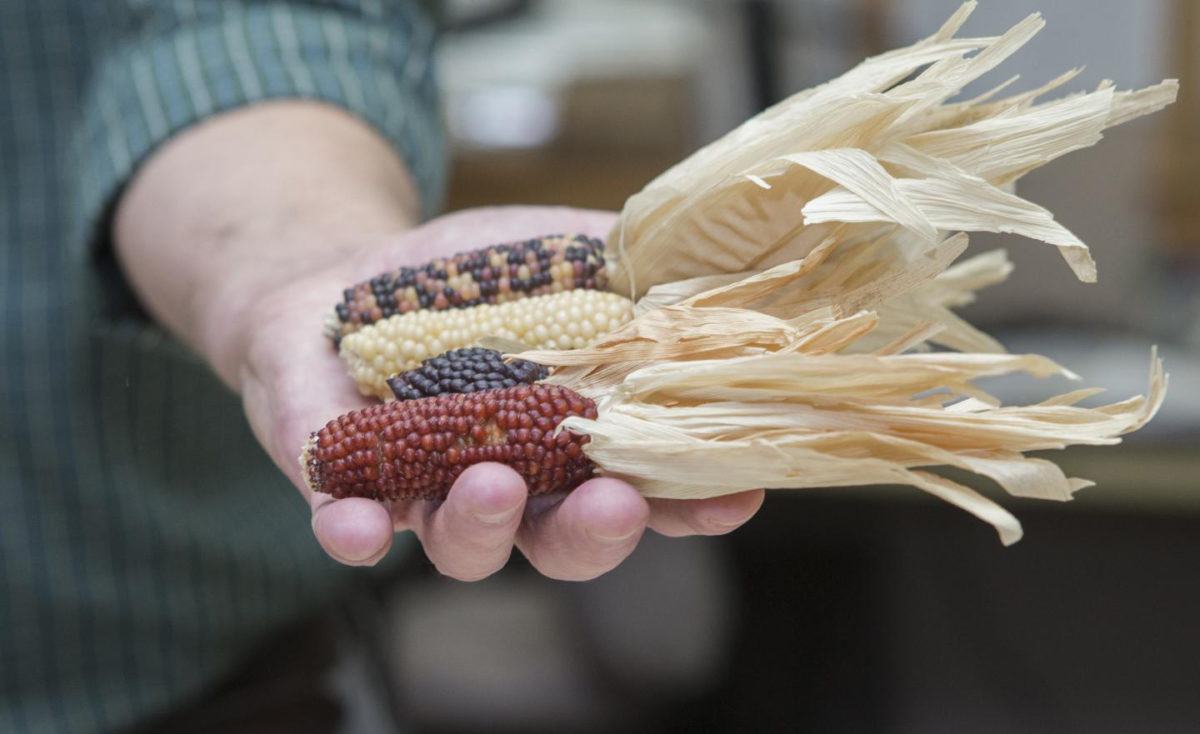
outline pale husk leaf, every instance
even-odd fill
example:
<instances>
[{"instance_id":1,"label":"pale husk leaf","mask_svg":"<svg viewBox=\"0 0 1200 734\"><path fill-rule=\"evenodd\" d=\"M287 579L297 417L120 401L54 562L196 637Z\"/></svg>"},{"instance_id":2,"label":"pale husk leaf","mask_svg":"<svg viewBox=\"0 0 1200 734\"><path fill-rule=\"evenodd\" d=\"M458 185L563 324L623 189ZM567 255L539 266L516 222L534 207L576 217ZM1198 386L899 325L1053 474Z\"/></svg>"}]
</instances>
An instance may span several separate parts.
<instances>
[{"instance_id":1,"label":"pale husk leaf","mask_svg":"<svg viewBox=\"0 0 1200 734\"><path fill-rule=\"evenodd\" d=\"M887 224L906 228L926 244L938 240L934 230L1013 232L1057 246L1078 278L1094 282L1097 273L1085 246L1046 211L1012 193L1010 184L1025 173L1065 154L1098 143L1104 129L1162 108L1176 97L1178 85L1173 79L1139 91L1117 92L1109 82L1090 92L1039 104L1038 98L1072 79L1071 71L1036 90L997 100L987 96L948 105L945 101L1016 52L1044 26L1041 16L1031 16L1000 37L969 39L953 38L976 4L964 4L938 33L910 47L875 57L827 84L798 94L762 113L659 176L627 201L609 237L610 279L613 289L640 297L655 286L705 276L754 271L803 257L843 224L840 238L853 239Z\"/></svg>"},{"instance_id":2,"label":"pale husk leaf","mask_svg":"<svg viewBox=\"0 0 1200 734\"><path fill-rule=\"evenodd\" d=\"M973 490L917 468L949 465L988 477L1014 496L1064 501L1090 482L1067 477L1050 461L1025 457L1024 452L1063 448L1076 444L1107 445L1148 422L1160 406L1167 385L1160 360L1153 359L1149 395L1097 408L1073 405L1084 393L1031 406L1002 407L972 384L972 379L1023 371L1035 376L1071 375L1045 358L1032 355L916 354L889 356L776 354L736 359L660 363L634 371L601 404L598 420L568 419L562 427L591 436L585 452L608 473L630 481L648 496L695 500L753 488L833 487L872 484L909 484L951 502L994 525L1005 544L1020 538L1020 526L1012 516ZM926 391L938 391L932 399L915 397Z\"/></svg>"},{"instance_id":3,"label":"pale husk leaf","mask_svg":"<svg viewBox=\"0 0 1200 734\"><path fill-rule=\"evenodd\" d=\"M1074 78L1073 70L1030 92L998 99L1007 83L964 103L946 101L1015 52L1044 25L1035 14L998 38L954 39L976 3L965 3L938 33L916 45L876 57L828 84L801 93L766 111L658 177L627 203L609 238L611 286L639 297L635 319L587 348L568 352L524 351L519 356L557 368L550 379L598 400L598 419L569 418L562 427L590 435L585 451L605 473L627 479L647 496L690 500L752 489L908 484L956 505L993 525L1006 545L1021 538L1019 522L990 498L928 470L952 466L989 478L1011 495L1063 501L1091 482L1066 476L1053 462L1024 454L1081 444L1108 445L1149 421L1163 402L1168 378L1152 355L1148 394L1097 407L1080 405L1098 391L1084 388L1031 405L1003 405L976 381L1006 375L1078 378L1044 356L1006 354L1002 345L951 311L972 301L977 290L1003 281L1013 268L1002 250L954 263L968 247L965 230L1013 233L1057 246L1078 279L1094 282L1097 271L1086 246L1045 209L1016 195L1013 183L1028 171L1100 140L1104 129L1154 111L1174 100L1178 85L1172 80L1137 92L1116 92L1108 82L1089 92L1039 104L1040 97ZM927 352L936 345L962 353Z\"/></svg>"}]
</instances>

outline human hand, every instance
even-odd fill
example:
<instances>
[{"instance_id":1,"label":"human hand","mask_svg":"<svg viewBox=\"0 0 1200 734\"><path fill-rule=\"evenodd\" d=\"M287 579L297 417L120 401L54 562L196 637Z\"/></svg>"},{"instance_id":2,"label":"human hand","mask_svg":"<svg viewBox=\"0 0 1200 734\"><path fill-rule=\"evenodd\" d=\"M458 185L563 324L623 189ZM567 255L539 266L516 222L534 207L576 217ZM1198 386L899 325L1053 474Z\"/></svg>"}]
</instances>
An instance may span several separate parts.
<instances>
[{"instance_id":1,"label":"human hand","mask_svg":"<svg viewBox=\"0 0 1200 734\"><path fill-rule=\"evenodd\" d=\"M611 478L594 478L569 493L530 498L518 473L500 464L478 464L463 472L444 502L380 502L359 498L336 499L305 489L297 458L310 432L338 415L371 403L359 394L321 328L323 318L345 287L392 268L495 243L561 232L605 236L615 219L612 214L561 208L522 207L482 209L449 215L386 241L365 244L339 263L318 267L261 296L250 313L253 323L243 324L240 387L247 415L261 443L312 505L312 529L323 548L334 558L351 565L373 565L387 554L395 532L410 530L419 538L429 558L441 573L462 580L482 579L503 567L516 546L542 574L558 579L577 580L593 578L615 567L633 551L646 527L668 536L726 533L748 520L762 503L762 491L700 501L646 500L627 483Z\"/></svg>"},{"instance_id":2,"label":"human hand","mask_svg":"<svg viewBox=\"0 0 1200 734\"><path fill-rule=\"evenodd\" d=\"M369 404L357 390L322 331L323 319L346 287L401 265L512 240L566 231L603 237L614 222L611 214L556 208L485 209L447 216L414 230L418 197L403 161L372 129L339 109L300 101L259 104L217 116L167 142L141 168L122 197L113 220L117 258L145 307L159 322L202 356L241 399L259 441L312 505L312 527L319 543L332 557L350 565L371 565L386 555L396 531L413 530L439 571L459 579L481 579L503 566L515 545L543 574L562 579L589 579L614 567L633 550L646 526L668 536L723 533L745 522L763 502L761 491L704 501L645 500L630 485L608 478L593 479L567 495L528 499L518 474L499 465L476 465L462 475L443 503L387 503L310 494L301 480L298 457L310 433L338 415Z\"/></svg>"}]
</instances>

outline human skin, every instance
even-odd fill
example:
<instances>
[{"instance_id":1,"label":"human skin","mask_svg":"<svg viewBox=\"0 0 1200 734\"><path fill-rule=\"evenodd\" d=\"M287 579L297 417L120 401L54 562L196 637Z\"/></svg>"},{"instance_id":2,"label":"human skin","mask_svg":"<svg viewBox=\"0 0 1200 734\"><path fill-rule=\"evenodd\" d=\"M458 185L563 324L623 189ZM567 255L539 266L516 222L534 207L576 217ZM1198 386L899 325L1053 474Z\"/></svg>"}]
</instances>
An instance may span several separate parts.
<instances>
[{"instance_id":1,"label":"human skin","mask_svg":"<svg viewBox=\"0 0 1200 734\"><path fill-rule=\"evenodd\" d=\"M348 377L321 328L323 318L347 286L394 267L499 242L565 231L604 237L615 218L612 213L548 207L485 208L444 216L418 227L418 199L401 157L365 123L333 107L299 101L264 103L217 116L167 141L138 171L118 203L113 232L117 256L136 294L155 319L201 356L240 398L256 437L311 506L314 536L330 556L349 565L373 565L386 555L396 532L413 531L439 572L461 580L483 579L503 567L516 546L542 574L558 579L587 580L614 568L632 552L647 527L667 536L722 534L744 524L762 504L761 490L701 501L647 500L626 483L610 478L593 478L570 493L529 499L521 477L502 464L476 464L461 475L444 502L378 502L361 498L334 499L305 489L296 460L310 432L338 415L368 404Z\"/></svg>"}]
</instances>

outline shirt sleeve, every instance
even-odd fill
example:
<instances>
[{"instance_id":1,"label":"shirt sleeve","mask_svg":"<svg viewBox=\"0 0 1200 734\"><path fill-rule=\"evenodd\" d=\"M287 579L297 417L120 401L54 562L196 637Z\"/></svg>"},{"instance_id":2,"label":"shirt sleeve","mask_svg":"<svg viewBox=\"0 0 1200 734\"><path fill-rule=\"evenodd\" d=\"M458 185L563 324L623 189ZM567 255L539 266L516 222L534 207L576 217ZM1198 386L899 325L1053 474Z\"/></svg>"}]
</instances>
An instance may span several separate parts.
<instances>
[{"instance_id":1,"label":"shirt sleeve","mask_svg":"<svg viewBox=\"0 0 1200 734\"><path fill-rule=\"evenodd\" d=\"M198 0L126 0L115 4L117 16L105 24L111 30L99 45L83 110L79 157L83 169L79 200L84 220L100 219L138 165L161 144L181 130L216 114L260 101L276 99L306 99L337 105L364 120L391 142L406 161L428 216L440 208L444 178L445 139L438 110L433 71L434 23L419 3L390 0L328 0L321 2Z\"/></svg>"},{"instance_id":2,"label":"shirt sleeve","mask_svg":"<svg viewBox=\"0 0 1200 734\"><path fill-rule=\"evenodd\" d=\"M129 312L129 292L112 263L110 233L112 211L122 189L142 161L173 135L213 115L260 101L284 99L306 99L338 106L362 119L389 140L405 161L416 185L426 217L441 207L445 175L445 137L438 107L433 62L435 23L421 3L398 0L153 0L116 0L103 4L108 10L93 33L91 78L84 96L75 157L78 167L72 218L83 230L79 239L91 266L100 311Z\"/></svg>"}]
</instances>

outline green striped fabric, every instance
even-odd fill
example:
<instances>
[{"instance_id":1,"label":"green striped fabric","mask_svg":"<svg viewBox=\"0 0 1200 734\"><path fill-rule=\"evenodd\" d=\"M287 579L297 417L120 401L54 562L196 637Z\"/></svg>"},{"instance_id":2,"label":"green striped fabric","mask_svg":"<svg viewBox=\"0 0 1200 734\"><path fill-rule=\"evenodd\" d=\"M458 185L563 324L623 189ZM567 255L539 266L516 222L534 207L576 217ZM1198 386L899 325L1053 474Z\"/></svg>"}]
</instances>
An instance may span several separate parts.
<instances>
[{"instance_id":1,"label":"green striped fabric","mask_svg":"<svg viewBox=\"0 0 1200 734\"><path fill-rule=\"evenodd\" d=\"M0 732L89 732L118 730L201 695L264 635L332 600L373 573L342 568L325 557L310 534L306 506L256 445L237 402L198 362L142 317L117 273L104 239L106 212L135 167L169 136L207 116L258 100L301 97L334 103L356 113L388 137L405 156L430 212L437 207L446 168L431 69L432 22L416 6L385 0L298 2L197 0L3 0L0 4L0 562Z\"/></svg>"}]
</instances>

